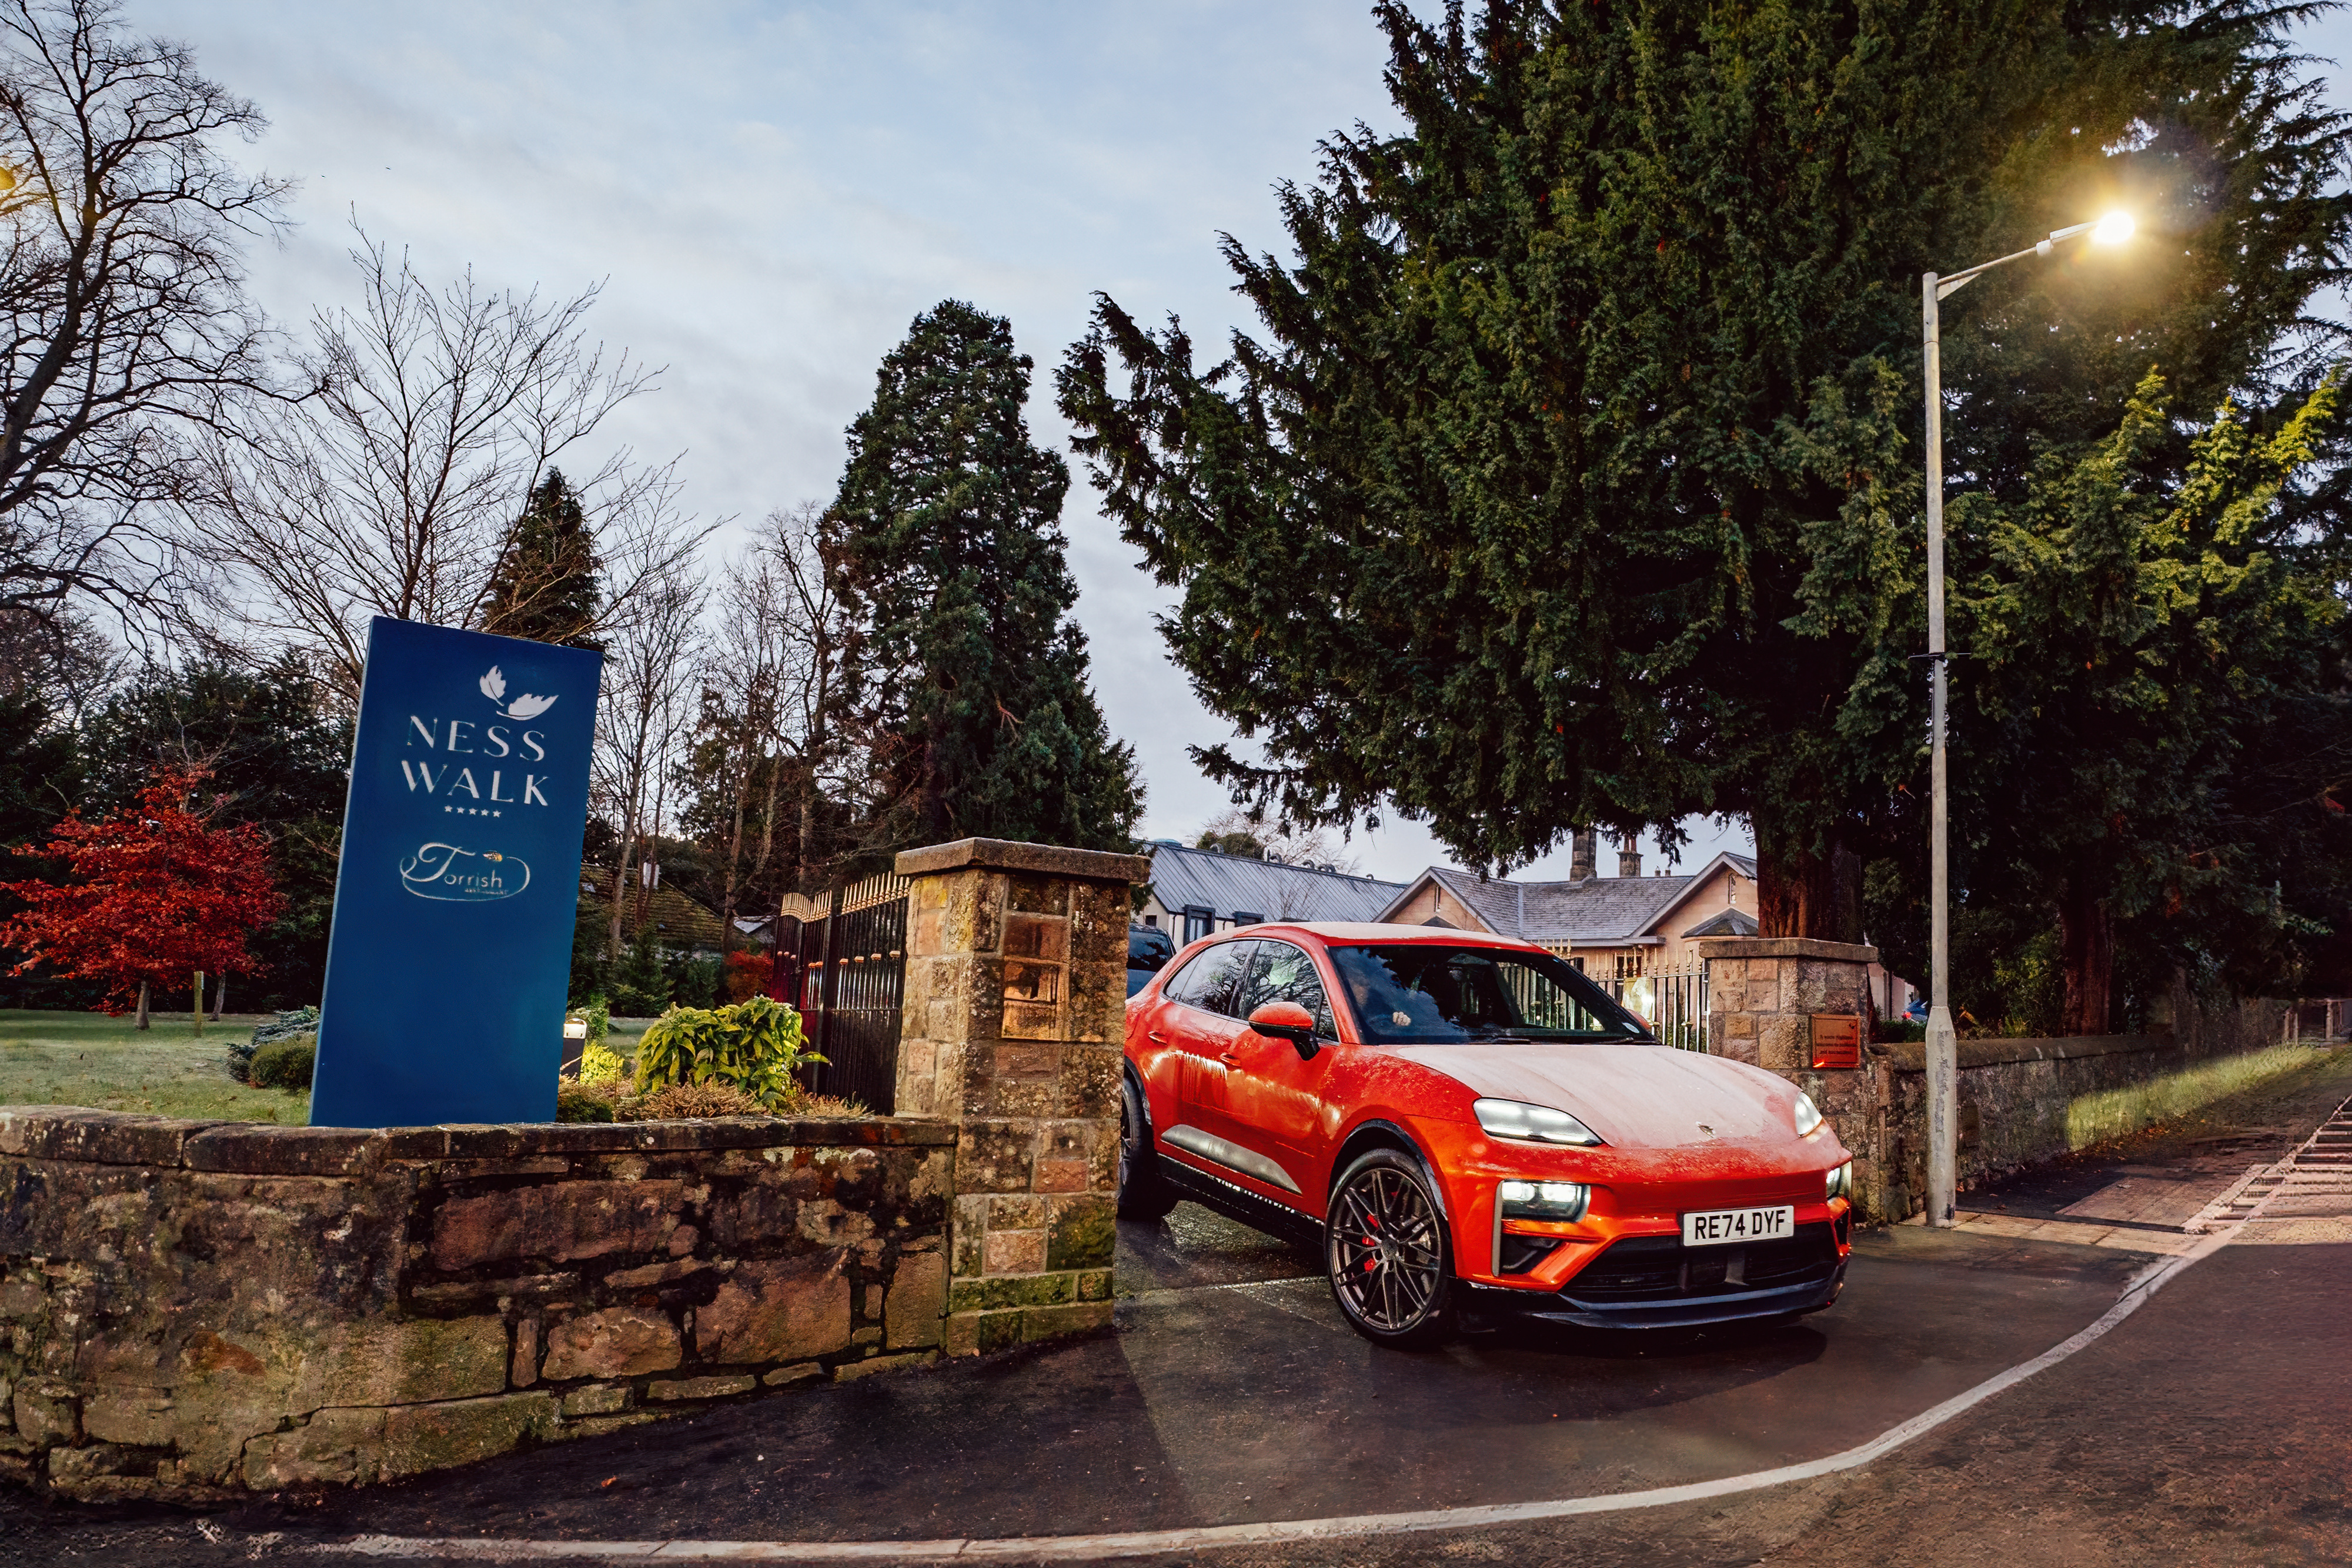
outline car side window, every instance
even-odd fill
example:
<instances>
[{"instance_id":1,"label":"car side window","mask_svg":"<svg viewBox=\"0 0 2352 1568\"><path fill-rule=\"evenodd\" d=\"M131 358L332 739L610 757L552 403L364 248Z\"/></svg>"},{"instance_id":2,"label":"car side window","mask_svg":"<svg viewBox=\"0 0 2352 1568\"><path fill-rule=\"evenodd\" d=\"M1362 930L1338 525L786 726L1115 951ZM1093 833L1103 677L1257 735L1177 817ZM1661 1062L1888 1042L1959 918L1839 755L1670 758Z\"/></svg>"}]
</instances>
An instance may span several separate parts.
<instances>
[{"instance_id":1,"label":"car side window","mask_svg":"<svg viewBox=\"0 0 2352 1568\"><path fill-rule=\"evenodd\" d=\"M1328 997L1309 955L1287 942L1267 939L1257 942L1258 951L1244 986L1238 1015L1245 1019L1257 1008L1275 1001L1291 1001L1304 1008L1314 1019L1318 1034L1329 1040L1337 1037Z\"/></svg>"},{"instance_id":2,"label":"car side window","mask_svg":"<svg viewBox=\"0 0 2352 1568\"><path fill-rule=\"evenodd\" d=\"M1211 947L1192 958L1164 987L1163 995L1181 1004L1217 1013L1229 1012L1236 986L1244 972L1244 965L1256 944L1250 942L1228 942Z\"/></svg>"}]
</instances>

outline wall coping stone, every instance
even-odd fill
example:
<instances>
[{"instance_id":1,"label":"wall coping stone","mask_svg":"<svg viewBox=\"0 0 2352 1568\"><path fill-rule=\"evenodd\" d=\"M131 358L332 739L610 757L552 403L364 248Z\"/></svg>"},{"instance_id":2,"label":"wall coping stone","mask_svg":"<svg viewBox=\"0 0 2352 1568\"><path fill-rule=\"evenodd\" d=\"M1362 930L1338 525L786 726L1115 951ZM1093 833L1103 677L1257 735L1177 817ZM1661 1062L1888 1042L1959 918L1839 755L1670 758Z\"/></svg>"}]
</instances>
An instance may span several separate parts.
<instances>
[{"instance_id":1,"label":"wall coping stone","mask_svg":"<svg viewBox=\"0 0 2352 1568\"><path fill-rule=\"evenodd\" d=\"M906 877L971 868L996 870L1065 877L1077 880L1133 884L1150 879L1150 857L983 838L971 838L899 852L895 861L896 873Z\"/></svg>"},{"instance_id":2,"label":"wall coping stone","mask_svg":"<svg viewBox=\"0 0 2352 1568\"><path fill-rule=\"evenodd\" d=\"M1759 958L1807 958L1869 964L1878 961L1879 952L1876 946L1799 937L1707 937L1696 943L1700 960L1737 960Z\"/></svg>"},{"instance_id":3,"label":"wall coping stone","mask_svg":"<svg viewBox=\"0 0 2352 1568\"><path fill-rule=\"evenodd\" d=\"M1958 1065L1962 1069L2040 1061L2063 1061L2160 1051L2176 1047L2179 1042L2170 1035L2112 1035L2066 1038L1964 1039L1957 1042ZM1873 1043L1869 1049L1873 1055L1882 1057L1892 1071L1914 1072L1925 1071L1924 1041Z\"/></svg>"},{"instance_id":4,"label":"wall coping stone","mask_svg":"<svg viewBox=\"0 0 2352 1568\"><path fill-rule=\"evenodd\" d=\"M958 1135L955 1124L946 1119L909 1117L807 1118L734 1118L645 1123L463 1125L372 1130L194 1121L77 1106L0 1106L0 1155L97 1164L182 1167L215 1173L289 1176L345 1176L398 1162L815 1145L952 1146Z\"/></svg>"}]
</instances>

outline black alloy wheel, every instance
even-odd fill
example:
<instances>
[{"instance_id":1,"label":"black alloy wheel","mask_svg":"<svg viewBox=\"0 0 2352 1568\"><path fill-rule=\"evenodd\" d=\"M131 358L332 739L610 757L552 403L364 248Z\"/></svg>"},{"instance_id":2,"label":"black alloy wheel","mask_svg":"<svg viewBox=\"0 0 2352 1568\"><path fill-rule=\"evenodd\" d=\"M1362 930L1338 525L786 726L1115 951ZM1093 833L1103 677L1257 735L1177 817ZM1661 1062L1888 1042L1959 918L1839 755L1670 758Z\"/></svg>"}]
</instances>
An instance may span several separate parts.
<instances>
[{"instance_id":1,"label":"black alloy wheel","mask_svg":"<svg viewBox=\"0 0 2352 1568\"><path fill-rule=\"evenodd\" d=\"M1116 1215L1122 1219L1156 1220L1166 1217L1180 1198L1160 1170L1158 1156L1151 1145L1139 1090L1133 1080L1122 1073L1118 1152Z\"/></svg>"},{"instance_id":2,"label":"black alloy wheel","mask_svg":"<svg viewBox=\"0 0 2352 1568\"><path fill-rule=\"evenodd\" d=\"M1370 1151L1352 1163L1335 1186L1327 1218L1327 1271L1334 1297L1352 1326L1374 1343L1396 1348L1424 1348L1443 1342L1454 1331L1454 1292L1446 1226L1429 1177L1419 1159L1385 1147Z\"/></svg>"}]
</instances>

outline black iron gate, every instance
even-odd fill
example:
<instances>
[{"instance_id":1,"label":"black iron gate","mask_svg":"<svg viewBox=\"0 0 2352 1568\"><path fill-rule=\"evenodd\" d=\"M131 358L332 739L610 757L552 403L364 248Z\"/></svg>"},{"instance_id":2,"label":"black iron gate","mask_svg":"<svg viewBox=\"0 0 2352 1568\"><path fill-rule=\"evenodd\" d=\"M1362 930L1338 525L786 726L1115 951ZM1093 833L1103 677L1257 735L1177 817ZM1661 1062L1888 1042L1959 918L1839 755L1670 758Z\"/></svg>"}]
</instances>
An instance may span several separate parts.
<instances>
[{"instance_id":1,"label":"black iron gate","mask_svg":"<svg viewBox=\"0 0 2352 1568\"><path fill-rule=\"evenodd\" d=\"M806 1084L814 1092L854 1098L880 1114L893 1113L904 984L908 879L885 873L814 898L787 894L780 912L775 979L777 995L799 1007L810 1048L828 1060L812 1070Z\"/></svg>"}]
</instances>

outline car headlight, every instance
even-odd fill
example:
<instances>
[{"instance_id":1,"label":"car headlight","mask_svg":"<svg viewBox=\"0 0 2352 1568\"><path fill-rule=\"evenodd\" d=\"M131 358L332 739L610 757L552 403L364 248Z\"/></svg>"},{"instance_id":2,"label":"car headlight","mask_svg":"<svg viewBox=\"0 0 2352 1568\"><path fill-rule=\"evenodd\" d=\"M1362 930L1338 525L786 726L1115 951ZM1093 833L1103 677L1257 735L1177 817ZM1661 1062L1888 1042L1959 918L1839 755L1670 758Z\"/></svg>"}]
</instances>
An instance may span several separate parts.
<instances>
[{"instance_id":1,"label":"car headlight","mask_svg":"<svg viewBox=\"0 0 2352 1568\"><path fill-rule=\"evenodd\" d=\"M1823 1118L1810 1096L1801 1091L1797 1098L1794 1109L1794 1124L1796 1132L1801 1137L1809 1135L1822 1125Z\"/></svg>"},{"instance_id":2,"label":"car headlight","mask_svg":"<svg viewBox=\"0 0 2352 1568\"><path fill-rule=\"evenodd\" d=\"M1853 1185L1852 1162L1848 1161L1826 1173L1825 1188L1825 1199L1845 1198L1851 1200Z\"/></svg>"},{"instance_id":3,"label":"car headlight","mask_svg":"<svg viewBox=\"0 0 2352 1568\"><path fill-rule=\"evenodd\" d=\"M1583 1184L1545 1181L1505 1180L1497 1187L1500 1218L1510 1219L1578 1220L1584 1216L1590 1202L1590 1187Z\"/></svg>"},{"instance_id":4,"label":"car headlight","mask_svg":"<svg viewBox=\"0 0 2352 1568\"><path fill-rule=\"evenodd\" d=\"M1585 1146L1600 1146L1601 1141L1576 1117L1557 1110L1529 1103L1495 1099L1477 1099L1473 1111L1483 1130L1494 1136L1543 1143Z\"/></svg>"}]
</instances>

